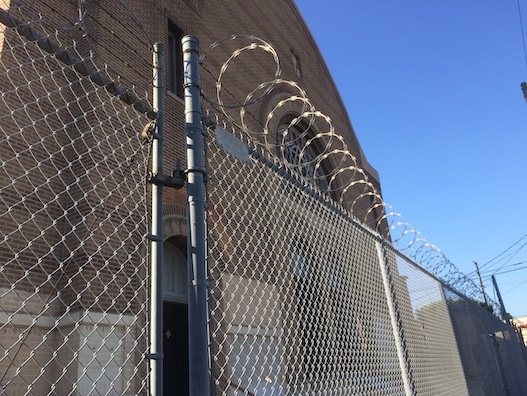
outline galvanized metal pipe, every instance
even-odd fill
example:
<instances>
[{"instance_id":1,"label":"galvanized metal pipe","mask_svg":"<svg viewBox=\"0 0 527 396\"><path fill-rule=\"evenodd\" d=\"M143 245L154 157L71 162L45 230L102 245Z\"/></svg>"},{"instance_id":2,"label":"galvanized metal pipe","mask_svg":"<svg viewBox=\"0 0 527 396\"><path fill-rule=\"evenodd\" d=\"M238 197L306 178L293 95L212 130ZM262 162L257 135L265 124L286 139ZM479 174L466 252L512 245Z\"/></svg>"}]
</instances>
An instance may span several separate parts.
<instances>
[{"instance_id":1,"label":"galvanized metal pipe","mask_svg":"<svg viewBox=\"0 0 527 396\"><path fill-rule=\"evenodd\" d=\"M404 336L398 314L398 308L397 310L393 281L390 274L389 265L386 258L386 249L381 241L377 241L376 245L387 303L389 311L394 338L405 391L405 396L416 396L416 393L407 357L406 348L404 344Z\"/></svg>"},{"instance_id":2,"label":"galvanized metal pipe","mask_svg":"<svg viewBox=\"0 0 527 396\"><path fill-rule=\"evenodd\" d=\"M184 84L187 184L187 216L188 222L187 233L188 287L189 348L189 396L205 396L210 395L210 369L208 315L208 288L206 252L205 201L204 186L205 174L203 162L203 140L202 117L200 100L198 42L194 36L186 36L182 39L184 66Z\"/></svg>"},{"instance_id":3,"label":"galvanized metal pipe","mask_svg":"<svg viewBox=\"0 0 527 396\"><path fill-rule=\"evenodd\" d=\"M150 363L150 396L163 396L163 288L162 279L163 257L163 233L162 222L163 186L157 183L151 183L151 193L152 205L150 239L150 344L149 352ZM152 144L152 176L161 175L163 159L163 82L163 45L157 42L154 46L153 59L154 70L153 81L153 106L157 114Z\"/></svg>"}]
</instances>

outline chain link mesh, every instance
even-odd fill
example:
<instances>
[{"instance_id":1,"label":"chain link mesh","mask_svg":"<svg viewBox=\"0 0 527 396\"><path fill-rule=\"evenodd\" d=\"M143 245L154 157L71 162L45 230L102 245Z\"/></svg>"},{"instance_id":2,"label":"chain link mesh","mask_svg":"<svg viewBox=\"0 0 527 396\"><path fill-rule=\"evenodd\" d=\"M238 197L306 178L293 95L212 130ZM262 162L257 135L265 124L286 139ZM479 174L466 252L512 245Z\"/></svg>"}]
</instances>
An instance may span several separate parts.
<instances>
[{"instance_id":1,"label":"chain link mesh","mask_svg":"<svg viewBox=\"0 0 527 396\"><path fill-rule=\"evenodd\" d=\"M112 94L119 89L91 59L71 31L51 29L52 24L42 17L32 20L31 7L10 8L2 1L0 72L1 95L0 102L0 285L0 383L3 395L44 395L49 394L118 395L142 393L146 386L147 369L145 365L147 284L145 236L147 232L145 182L148 148L138 137L148 118ZM66 16L51 14L53 19ZM65 66L64 60L75 61Z\"/></svg>"},{"instance_id":2,"label":"chain link mesh","mask_svg":"<svg viewBox=\"0 0 527 396\"><path fill-rule=\"evenodd\" d=\"M409 364L417 394L444 395L466 394L466 387L445 300L440 293L441 284L418 269L398 263L393 252L390 262L392 281L398 284L401 334L393 332L387 292L381 272L380 237L363 226L344 211L295 179L294 174L255 154L247 165L210 142L210 214L211 330L213 350L213 369L219 394L378 395L403 394L405 390L402 370ZM402 361L398 354L395 337L406 334L407 354ZM436 290L436 295L425 292L429 299L423 299L421 290L428 287ZM413 278L412 288L404 285L407 275ZM439 322L439 327L421 328Z\"/></svg>"},{"instance_id":3,"label":"chain link mesh","mask_svg":"<svg viewBox=\"0 0 527 396\"><path fill-rule=\"evenodd\" d=\"M373 395L406 394L441 395L467 395L467 388L441 282L417 266L412 259L447 275L457 273L445 258L385 205L374 185L334 128L331 119L318 111L298 84L280 78L279 60L273 80L259 84L254 91L244 95L236 84L230 85L226 76L235 59L248 50L262 50L264 58L275 53L269 45L255 37L232 37L211 46L202 60L205 69L204 96L209 105L208 114L219 126L209 135L209 206L210 247L212 368L217 393L224 395L346 395L350 394ZM296 93L279 99L263 123L250 104L274 89ZM228 56L216 75L211 71L213 62L205 62L209 52L238 40L243 43ZM291 113L296 114L280 124L279 118ZM249 157L244 156L240 144L245 144Z\"/></svg>"},{"instance_id":4,"label":"chain link mesh","mask_svg":"<svg viewBox=\"0 0 527 396\"><path fill-rule=\"evenodd\" d=\"M444 295L442 283L424 271L399 253L395 253L390 263L393 271L397 274L394 278L402 333L406 348L409 367L417 395L435 395L466 394L465 379L448 309L447 302Z\"/></svg>"},{"instance_id":5,"label":"chain link mesh","mask_svg":"<svg viewBox=\"0 0 527 396\"><path fill-rule=\"evenodd\" d=\"M525 349L521 345L521 338L516 334L514 328L503 322L490 312L475 302L465 298L457 292L447 287L445 292L464 369L466 379L470 394L501 394L522 395L527 387Z\"/></svg>"},{"instance_id":6,"label":"chain link mesh","mask_svg":"<svg viewBox=\"0 0 527 396\"><path fill-rule=\"evenodd\" d=\"M481 293L445 256L383 202L377 190L328 117L316 110L299 84L281 79L279 56L269 43L251 36L233 36L210 47L202 59L204 97L208 103L207 116L223 127L208 134L208 261L211 287L209 300L212 378L216 395L461 395L481 391L479 380L485 377L485 389L521 391L524 367L511 367L510 359L521 359L510 330L471 300L481 300ZM140 132L155 115L148 103L148 95L122 79L102 58L112 58L110 48L95 44L86 29L86 1L78 1L78 14L63 15L38 2L27 7L0 0L0 92L0 347L0 384L4 395L128 395L148 393L148 366L144 357L148 347L149 278L147 264L148 205L145 178L148 172L149 142L140 140ZM253 92L244 92L228 78L251 78L255 76L232 73L230 68L243 57L244 62L272 62L266 69L272 80L257 84ZM272 106L268 117L261 122L248 109L278 88L289 93ZM148 84L144 59L138 59L130 73ZM474 361L476 351L488 361L484 368ZM278 113L296 113L280 126ZM137 19L129 12L130 25L141 26Z\"/></svg>"}]
</instances>

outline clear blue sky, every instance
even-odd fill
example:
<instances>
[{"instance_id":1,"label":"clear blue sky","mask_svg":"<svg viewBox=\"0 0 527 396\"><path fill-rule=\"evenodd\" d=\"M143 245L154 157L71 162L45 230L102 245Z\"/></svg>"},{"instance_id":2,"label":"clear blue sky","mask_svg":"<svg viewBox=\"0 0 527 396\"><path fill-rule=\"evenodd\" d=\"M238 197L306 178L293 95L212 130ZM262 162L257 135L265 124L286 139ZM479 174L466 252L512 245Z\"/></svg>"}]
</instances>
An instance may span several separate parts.
<instances>
[{"instance_id":1,"label":"clear blue sky","mask_svg":"<svg viewBox=\"0 0 527 396\"><path fill-rule=\"evenodd\" d=\"M517 0L496 1L484 0L402 1L326 0L295 0L324 57L342 97L359 140L370 163L379 171L385 201L404 216L427 240L437 246L463 273L474 272L473 260L481 264L483 274L489 276L503 265L500 271L525 268L496 276L507 310L514 316L527 315L527 243L526 237L498 259L485 265L527 234L527 105L519 84L527 79L527 69ZM519 0L524 26L527 32L527 0ZM495 296L490 279L485 277L485 286L489 296Z\"/></svg>"}]
</instances>

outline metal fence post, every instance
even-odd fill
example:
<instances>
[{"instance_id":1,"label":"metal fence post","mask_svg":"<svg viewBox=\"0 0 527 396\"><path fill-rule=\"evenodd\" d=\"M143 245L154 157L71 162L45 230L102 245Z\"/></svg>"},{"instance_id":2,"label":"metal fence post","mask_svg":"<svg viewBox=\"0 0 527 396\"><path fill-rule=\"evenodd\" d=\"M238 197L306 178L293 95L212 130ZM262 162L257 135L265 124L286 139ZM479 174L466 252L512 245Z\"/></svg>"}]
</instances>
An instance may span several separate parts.
<instances>
[{"instance_id":1,"label":"metal fence post","mask_svg":"<svg viewBox=\"0 0 527 396\"><path fill-rule=\"evenodd\" d=\"M185 128L186 138L187 184L187 203L188 235L187 242L188 278L189 354L189 396L203 396L210 395L209 339L208 322L208 288L206 254L205 203L204 185L205 173L202 161L203 134L200 98L199 75L198 42L194 36L185 36L182 40L184 65Z\"/></svg>"},{"instance_id":2,"label":"metal fence post","mask_svg":"<svg viewBox=\"0 0 527 396\"><path fill-rule=\"evenodd\" d=\"M150 239L150 347L148 357L150 361L150 395L155 396L163 396L163 309L162 294L163 290L162 281L163 249L163 230L162 225L163 185L151 181L151 191L152 207ZM153 59L154 70L153 81L153 106L157 114L152 143L152 180L158 175L162 174L163 111L163 48L161 43L154 44Z\"/></svg>"},{"instance_id":3,"label":"metal fence post","mask_svg":"<svg viewBox=\"0 0 527 396\"><path fill-rule=\"evenodd\" d=\"M383 283L387 301L396 347L399 363L401 370L406 396L415 396L416 394L409 365L402 331L396 304L395 292L393 289L390 272L386 258L386 249L382 242L377 241L376 244Z\"/></svg>"}]
</instances>

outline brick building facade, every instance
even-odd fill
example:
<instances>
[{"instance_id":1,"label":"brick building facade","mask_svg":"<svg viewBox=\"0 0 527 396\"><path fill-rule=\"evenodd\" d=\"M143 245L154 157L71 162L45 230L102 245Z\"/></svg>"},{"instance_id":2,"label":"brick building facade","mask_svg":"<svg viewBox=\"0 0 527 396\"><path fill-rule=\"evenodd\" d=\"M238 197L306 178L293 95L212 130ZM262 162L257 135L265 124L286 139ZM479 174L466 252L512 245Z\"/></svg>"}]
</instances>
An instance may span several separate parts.
<instances>
[{"instance_id":1,"label":"brick building facade","mask_svg":"<svg viewBox=\"0 0 527 396\"><path fill-rule=\"evenodd\" d=\"M0 147L4 167L0 174L0 181L5 188L0 210L5 213L0 224L6 244L0 246L1 263L8 263L0 280L2 311L9 313L3 336L5 344L14 345L36 316L40 320L25 339L22 353L16 359L30 358L22 376L10 382L8 395L25 394L28 382L36 394L70 394L73 383L76 394L136 394L144 391L140 383L134 383L137 367L132 360L119 357L122 351L137 348L145 339L144 332L127 330L138 323L134 315L144 309L140 290L146 275L136 264L145 258L143 233L137 229L144 208L132 203L141 201L139 189L129 193L114 169L134 155L133 145L107 153L99 150L100 142L111 144L108 130L128 135L131 143L138 132L132 128L120 126L115 118L104 119L110 105L89 98L71 70L60 71L43 58L37 48L24 46L24 41L13 29L5 28L1 34L3 74L0 83L3 99L0 105L4 118L7 144ZM76 49L80 55L94 53L95 64L129 89L136 80L148 86L152 75L150 43L161 42L165 49L165 172L169 171L178 160L184 164L184 107L181 88L182 65L179 41L183 35L194 35L199 39L204 58L202 68L204 94L215 100L213 83L227 55L244 43L244 36L255 36L271 44L280 60L281 79L298 85L277 83L266 96L247 107L248 124L275 132L306 110L296 103L289 103L285 99L298 94L296 86L301 87L316 109L327 115L357 162L344 165L362 169L369 182L330 194L374 229L381 214L372 209L372 196L380 192L378 175L365 158L347 115L346 110L314 40L292 0L212 2L208 0L146 1L140 0L76 1L50 0L18 4L4 0L1 7L11 15L54 37L53 30L68 26L75 28L61 30L60 41L79 40L81 44ZM165 316L171 319L167 332L179 335L165 340L167 351L181 351L185 346L186 294L185 240L186 236L185 191L169 189L164 195L165 279ZM235 64L224 73L222 83L227 104L237 104L263 82L275 79L277 66L270 51L249 50L238 57ZM177 367L177 375L167 376L167 389L184 389L186 379L185 354L173 352L165 360L166 368ZM108 370L120 373L114 382L99 377L97 359L104 360L108 354ZM101 340L112 343L115 349L92 357ZM324 131L327 125L320 121L310 126L308 137ZM233 274L248 288L255 288L259 282ZM94 231L90 224L96 224L102 217L112 221ZM329 158L321 165L329 175L334 165ZM338 186L348 182L343 174L330 182ZM52 80L31 81L38 78L39 72L53 76ZM104 191L124 191L106 201ZM10 373L9 361L4 359L0 367ZM55 104L61 101L69 103L56 111ZM278 318L263 318L271 327ZM56 88L59 84L72 88L68 92ZM21 52L4 50L10 48L30 48ZM208 49L211 44L222 40L221 45ZM277 148L276 156L288 156ZM10 64L18 71L9 73ZM97 337L88 338L96 329ZM317 186L324 190L326 181Z\"/></svg>"}]
</instances>

